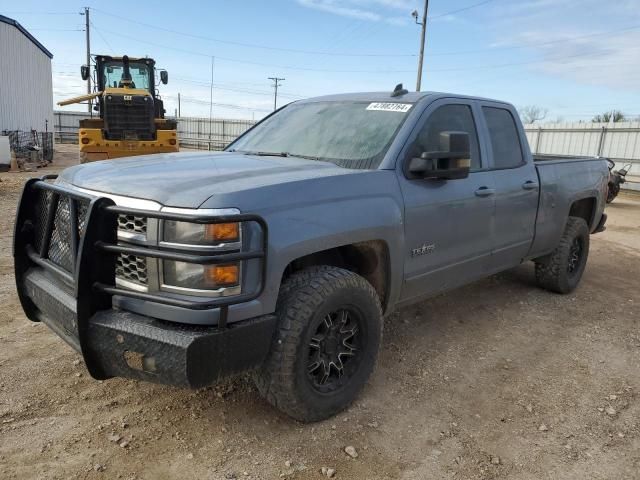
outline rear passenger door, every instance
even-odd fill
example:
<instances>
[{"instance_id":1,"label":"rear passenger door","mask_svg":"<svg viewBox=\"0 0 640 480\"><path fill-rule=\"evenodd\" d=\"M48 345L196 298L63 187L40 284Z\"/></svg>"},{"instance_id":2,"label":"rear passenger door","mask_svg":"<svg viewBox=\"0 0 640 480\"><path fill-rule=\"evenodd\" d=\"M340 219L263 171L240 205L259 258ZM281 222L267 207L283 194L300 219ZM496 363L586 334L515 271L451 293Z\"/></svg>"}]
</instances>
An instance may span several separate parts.
<instances>
[{"instance_id":1,"label":"rear passenger door","mask_svg":"<svg viewBox=\"0 0 640 480\"><path fill-rule=\"evenodd\" d=\"M528 253L534 237L539 193L538 176L526 143L523 145L524 134L516 118L517 114L513 108L504 104L489 102L481 102L480 106L483 128L488 139L489 160L493 174L496 194L495 198L496 208L494 238L494 245L491 258L491 271L498 271L510 268L519 264Z\"/></svg>"},{"instance_id":2,"label":"rear passenger door","mask_svg":"<svg viewBox=\"0 0 640 480\"><path fill-rule=\"evenodd\" d=\"M398 174L405 205L405 281L402 292L403 301L455 287L486 275L491 254L493 234L494 192L493 176L484 163L484 148L479 138L473 111L473 102L461 99L444 99L433 103L426 109L401 154L402 164ZM406 167L412 157L419 157L421 153L439 150L440 132L461 131L469 134L471 151L471 171L467 178L447 180L412 178Z\"/></svg>"}]
</instances>

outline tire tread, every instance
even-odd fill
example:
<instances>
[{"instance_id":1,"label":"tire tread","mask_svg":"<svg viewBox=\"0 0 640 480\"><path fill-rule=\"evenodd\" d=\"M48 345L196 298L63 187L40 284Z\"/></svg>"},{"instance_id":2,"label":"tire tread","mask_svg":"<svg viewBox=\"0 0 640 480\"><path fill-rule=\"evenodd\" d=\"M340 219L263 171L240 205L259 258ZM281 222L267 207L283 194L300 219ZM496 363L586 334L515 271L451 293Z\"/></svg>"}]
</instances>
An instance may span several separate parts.
<instances>
[{"instance_id":1,"label":"tire tread","mask_svg":"<svg viewBox=\"0 0 640 480\"><path fill-rule=\"evenodd\" d=\"M311 317L326 297L336 290L350 288L364 289L374 302L381 318L382 314L379 298L372 285L363 278L352 271L330 266L319 266L308 268L292 274L283 283L277 303L279 322L270 353L261 369L256 372L254 379L259 392L271 404L288 415L298 420L306 422L319 420L328 416L325 412L310 411L306 405L302 403L296 394L295 371L299 342Z\"/></svg>"}]
</instances>

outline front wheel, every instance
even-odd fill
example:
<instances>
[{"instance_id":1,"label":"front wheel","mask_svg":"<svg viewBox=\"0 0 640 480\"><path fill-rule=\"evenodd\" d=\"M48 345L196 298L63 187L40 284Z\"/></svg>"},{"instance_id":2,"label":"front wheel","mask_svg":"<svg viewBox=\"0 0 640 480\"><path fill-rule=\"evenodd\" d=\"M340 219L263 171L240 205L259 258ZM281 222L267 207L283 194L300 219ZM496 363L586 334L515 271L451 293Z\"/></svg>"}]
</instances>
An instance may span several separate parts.
<instances>
[{"instance_id":1,"label":"front wheel","mask_svg":"<svg viewBox=\"0 0 640 480\"><path fill-rule=\"evenodd\" d=\"M589 229L585 220L577 217L569 217L564 232L556 249L550 254L534 260L536 279L538 284L545 289L559 293L568 293L574 290L580 281L586 265L589 251Z\"/></svg>"},{"instance_id":2,"label":"front wheel","mask_svg":"<svg viewBox=\"0 0 640 480\"><path fill-rule=\"evenodd\" d=\"M379 299L373 287L363 278L353 272L335 267L323 266L309 268L291 275L282 285L277 308L278 326L271 350L264 364L255 374L255 381L259 391L270 403L291 417L304 422L311 422L325 419L343 410L355 399L366 383L374 367L380 343L382 330L382 317Z\"/></svg>"}]
</instances>

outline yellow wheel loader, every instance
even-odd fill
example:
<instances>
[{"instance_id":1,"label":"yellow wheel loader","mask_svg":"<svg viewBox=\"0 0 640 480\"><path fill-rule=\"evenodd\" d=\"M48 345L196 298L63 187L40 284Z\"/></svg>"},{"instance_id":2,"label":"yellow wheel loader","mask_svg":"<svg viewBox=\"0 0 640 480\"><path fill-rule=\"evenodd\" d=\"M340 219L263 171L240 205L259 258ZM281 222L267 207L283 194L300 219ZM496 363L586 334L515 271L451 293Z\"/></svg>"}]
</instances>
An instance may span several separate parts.
<instances>
[{"instance_id":1,"label":"yellow wheel loader","mask_svg":"<svg viewBox=\"0 0 640 480\"><path fill-rule=\"evenodd\" d=\"M99 117L81 120L79 127L80 163L130 156L169 152L177 152L179 148L176 120L164 119L164 106L156 91L155 78L155 61L150 58L113 57L102 55L95 55L95 78L96 92L57 103L62 106L96 99L95 110L99 111ZM85 65L80 68L83 80L87 80L91 72L89 66ZM166 70L159 70L160 82L165 85L169 79Z\"/></svg>"}]
</instances>

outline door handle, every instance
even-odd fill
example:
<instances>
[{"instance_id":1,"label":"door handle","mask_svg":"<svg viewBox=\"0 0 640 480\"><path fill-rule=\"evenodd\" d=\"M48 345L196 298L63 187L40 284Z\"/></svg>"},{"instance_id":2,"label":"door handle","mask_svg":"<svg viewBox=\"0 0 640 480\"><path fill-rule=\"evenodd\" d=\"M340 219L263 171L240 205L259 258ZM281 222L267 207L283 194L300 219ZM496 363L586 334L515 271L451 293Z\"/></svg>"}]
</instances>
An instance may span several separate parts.
<instances>
[{"instance_id":1,"label":"door handle","mask_svg":"<svg viewBox=\"0 0 640 480\"><path fill-rule=\"evenodd\" d=\"M495 189L483 186L479 188L475 191L475 195L479 197L485 197L490 196L495 194Z\"/></svg>"},{"instance_id":2,"label":"door handle","mask_svg":"<svg viewBox=\"0 0 640 480\"><path fill-rule=\"evenodd\" d=\"M536 190L539 188L539 184L537 182L531 181L527 181L521 185L524 190Z\"/></svg>"}]
</instances>

